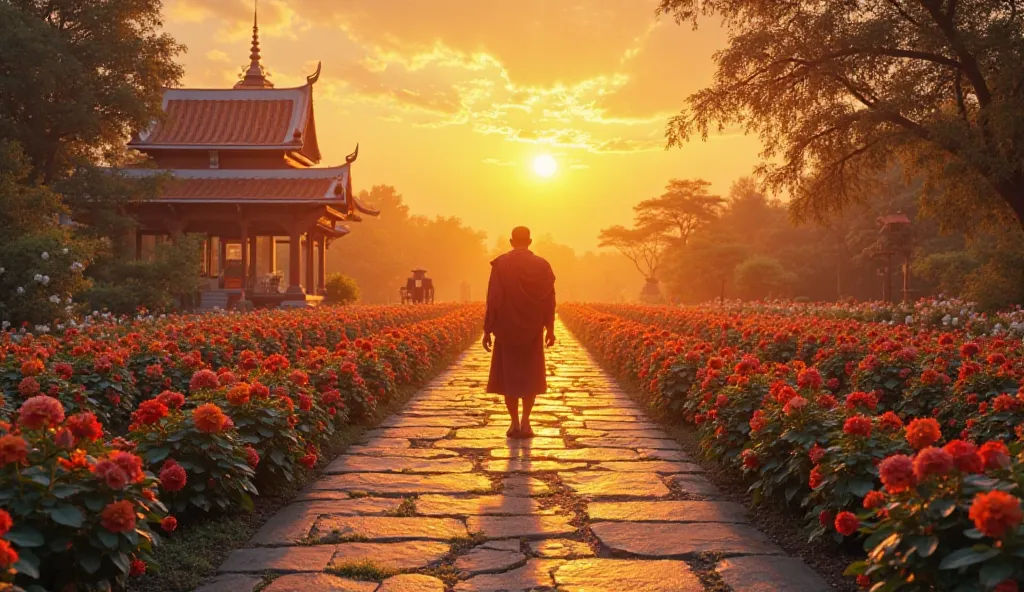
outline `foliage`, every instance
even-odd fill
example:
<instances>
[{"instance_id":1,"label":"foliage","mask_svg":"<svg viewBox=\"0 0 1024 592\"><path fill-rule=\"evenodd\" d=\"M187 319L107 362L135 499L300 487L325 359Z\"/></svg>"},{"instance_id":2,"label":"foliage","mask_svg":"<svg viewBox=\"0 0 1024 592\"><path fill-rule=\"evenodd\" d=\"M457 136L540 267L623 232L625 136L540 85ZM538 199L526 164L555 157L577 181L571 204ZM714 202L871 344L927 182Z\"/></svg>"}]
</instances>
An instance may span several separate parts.
<instances>
[{"instance_id":1,"label":"foliage","mask_svg":"<svg viewBox=\"0 0 1024 592\"><path fill-rule=\"evenodd\" d=\"M334 304L352 304L358 301L360 296L360 290L358 284L350 277L339 273L331 274L327 277L325 286L326 290L326 302Z\"/></svg>"},{"instance_id":2,"label":"foliage","mask_svg":"<svg viewBox=\"0 0 1024 592\"><path fill-rule=\"evenodd\" d=\"M771 187L791 193L794 213L824 218L866 194L895 155L899 155L911 174L924 176L929 186L943 190L926 196L930 208L953 227L1011 216L1024 224L1024 144L1021 140L1022 97L1017 91L1024 77L1021 56L1024 40L1018 3L995 0L907 3L877 0L858 3L855 9L839 0L810 3L763 2L759 0L661 0L659 12L696 25L698 15L713 13L722 18L729 31L729 45L715 56L717 71L712 85L690 96L687 109L671 121L668 131L669 145L678 145L697 133L704 137L717 129L738 125L759 135L765 148L758 172Z\"/></svg>"},{"instance_id":3,"label":"foliage","mask_svg":"<svg viewBox=\"0 0 1024 592\"><path fill-rule=\"evenodd\" d=\"M721 197L708 193L710 183L702 179L692 180L673 179L669 183L664 194L659 197L642 201L634 207L637 227L648 228L666 227L665 232L671 235L676 245L685 246L693 233L701 226L715 219L724 201Z\"/></svg>"},{"instance_id":4,"label":"foliage","mask_svg":"<svg viewBox=\"0 0 1024 592\"><path fill-rule=\"evenodd\" d=\"M778 296L787 291L787 288L795 282L795 275L787 271L779 261L770 257L756 256L745 260L737 266L734 271L735 283L741 294L747 298L756 299L766 297Z\"/></svg>"},{"instance_id":5,"label":"foliage","mask_svg":"<svg viewBox=\"0 0 1024 592\"><path fill-rule=\"evenodd\" d=\"M202 251L202 240L199 236L189 235L172 242L157 245L153 259L149 261L119 258L110 255L101 259L89 270L94 282L92 288L83 295L92 310L104 310L119 314L130 314L140 309L169 312L178 309L182 303L193 296L200 288L199 264Z\"/></svg>"},{"instance_id":6,"label":"foliage","mask_svg":"<svg viewBox=\"0 0 1024 592\"><path fill-rule=\"evenodd\" d=\"M131 570L143 569L158 535L150 527L164 518L166 511L156 497L158 483L153 475L143 470L142 461L132 453L104 443L102 426L90 412L66 416L58 400L40 394L22 404L14 427L6 424L0 430L0 504L13 517L14 527L6 534L6 540L16 545L20 559L14 566L18 573L16 583L30 589L61 589L102 590L125 582Z\"/></svg>"}]
</instances>

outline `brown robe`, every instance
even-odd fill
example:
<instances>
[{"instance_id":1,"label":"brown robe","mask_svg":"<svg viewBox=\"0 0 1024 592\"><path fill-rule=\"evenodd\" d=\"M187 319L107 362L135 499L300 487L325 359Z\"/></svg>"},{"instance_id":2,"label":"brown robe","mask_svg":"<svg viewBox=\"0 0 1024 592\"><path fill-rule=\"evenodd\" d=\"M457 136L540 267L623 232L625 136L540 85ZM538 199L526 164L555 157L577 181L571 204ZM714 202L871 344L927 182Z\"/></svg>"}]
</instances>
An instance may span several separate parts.
<instances>
[{"instance_id":1,"label":"brown robe","mask_svg":"<svg viewBox=\"0 0 1024 592\"><path fill-rule=\"evenodd\" d=\"M516 249L493 260L488 288L485 331L494 335L494 345L487 392L516 397L530 397L546 392L546 370L544 358L544 328L553 331L555 307L554 275L549 262L526 249Z\"/></svg>"}]
</instances>

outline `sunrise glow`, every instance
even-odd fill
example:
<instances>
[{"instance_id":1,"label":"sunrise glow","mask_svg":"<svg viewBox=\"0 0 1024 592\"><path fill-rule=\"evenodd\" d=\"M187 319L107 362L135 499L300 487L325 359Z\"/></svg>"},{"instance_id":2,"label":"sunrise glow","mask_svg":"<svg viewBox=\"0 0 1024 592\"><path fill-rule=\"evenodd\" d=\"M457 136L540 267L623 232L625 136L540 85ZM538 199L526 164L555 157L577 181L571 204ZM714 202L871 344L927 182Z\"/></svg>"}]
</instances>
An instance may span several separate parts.
<instances>
[{"instance_id":1,"label":"sunrise glow","mask_svg":"<svg viewBox=\"0 0 1024 592\"><path fill-rule=\"evenodd\" d=\"M550 178L557 172L558 168L557 162L551 155L545 154L535 158L533 162L533 169L535 174L543 178Z\"/></svg>"}]
</instances>

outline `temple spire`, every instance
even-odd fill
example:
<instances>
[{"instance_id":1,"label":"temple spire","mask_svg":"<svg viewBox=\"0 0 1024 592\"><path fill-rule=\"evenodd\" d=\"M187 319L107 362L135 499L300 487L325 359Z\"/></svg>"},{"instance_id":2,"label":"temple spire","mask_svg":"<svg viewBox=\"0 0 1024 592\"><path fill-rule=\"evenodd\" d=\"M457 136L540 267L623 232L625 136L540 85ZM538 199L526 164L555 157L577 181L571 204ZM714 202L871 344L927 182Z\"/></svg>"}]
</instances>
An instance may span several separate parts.
<instances>
[{"instance_id":1,"label":"temple spire","mask_svg":"<svg viewBox=\"0 0 1024 592\"><path fill-rule=\"evenodd\" d=\"M235 89L246 88L273 88L273 83L268 80L264 69L260 62L261 58L259 43L258 12L258 0L254 0L254 9L253 32L249 66L245 73L244 78L235 85Z\"/></svg>"}]
</instances>

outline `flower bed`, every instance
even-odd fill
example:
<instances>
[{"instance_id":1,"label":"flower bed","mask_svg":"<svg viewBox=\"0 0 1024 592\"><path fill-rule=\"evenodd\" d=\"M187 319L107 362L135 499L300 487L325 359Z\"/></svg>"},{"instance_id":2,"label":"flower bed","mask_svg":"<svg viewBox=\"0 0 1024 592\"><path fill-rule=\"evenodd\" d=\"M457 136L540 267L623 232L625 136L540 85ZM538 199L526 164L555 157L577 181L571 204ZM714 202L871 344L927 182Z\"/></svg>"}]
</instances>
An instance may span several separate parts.
<instances>
[{"instance_id":1,"label":"flower bed","mask_svg":"<svg viewBox=\"0 0 1024 592\"><path fill-rule=\"evenodd\" d=\"M108 322L58 336L8 335L0 345L0 382L6 394L0 432L0 509L0 582L13 581L29 590L102 589L122 585L127 577L144 573L159 532L173 532L182 516L251 508L256 493L288 484L316 466L321 448L339 427L372 413L377 405L395 396L400 386L422 382L447 358L468 346L479 331L483 313L481 306L429 306L421 307L371 307L156 319L133 326Z\"/></svg>"},{"instance_id":2,"label":"flower bed","mask_svg":"<svg viewBox=\"0 0 1024 592\"><path fill-rule=\"evenodd\" d=\"M942 327L918 327L768 310L654 307L627 305L564 305L559 312L568 326L611 370L637 382L653 408L697 427L701 445L710 457L749 476L755 500L771 496L805 509L810 537L862 538L866 558L847 570L863 587L875 590L1017 590L1024 577L1024 517L1020 499L1024 485L1024 400L1024 350L1018 339L997 335L976 336Z\"/></svg>"}]
</instances>

